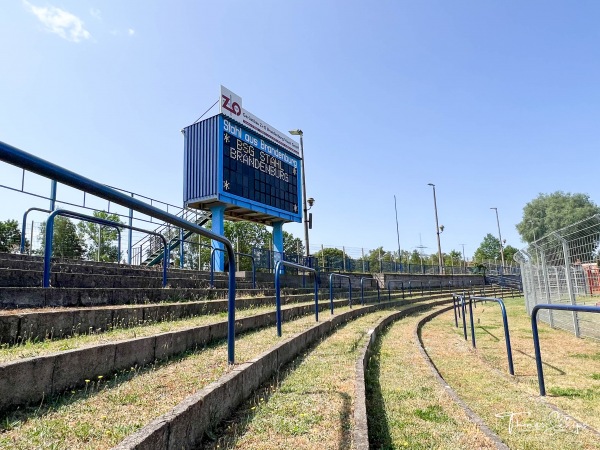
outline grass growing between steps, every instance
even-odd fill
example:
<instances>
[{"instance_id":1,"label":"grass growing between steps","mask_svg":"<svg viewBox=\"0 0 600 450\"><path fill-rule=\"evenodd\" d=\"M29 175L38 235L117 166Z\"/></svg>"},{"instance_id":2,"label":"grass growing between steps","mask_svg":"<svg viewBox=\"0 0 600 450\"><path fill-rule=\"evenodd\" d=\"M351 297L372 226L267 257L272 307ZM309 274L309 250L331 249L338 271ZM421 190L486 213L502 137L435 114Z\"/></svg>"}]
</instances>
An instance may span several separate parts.
<instances>
[{"instance_id":1,"label":"grass growing between steps","mask_svg":"<svg viewBox=\"0 0 600 450\"><path fill-rule=\"evenodd\" d=\"M30 449L35 448L100 449L110 448L157 417L169 411L185 398L214 381L233 368L227 365L227 346L225 342L218 342L195 352L189 352L181 357L140 369L135 367L111 377L90 380L84 389L73 391L44 403L38 407L25 408L0 418L0 448ZM308 316L282 324L283 338L278 338L274 327L239 335L236 341L236 361L241 363L257 356L278 342L314 325L314 316ZM347 308L338 308L335 313L342 313Z\"/></svg>"},{"instance_id":2,"label":"grass growing between steps","mask_svg":"<svg viewBox=\"0 0 600 450\"><path fill-rule=\"evenodd\" d=\"M352 449L352 434L355 393L355 364L367 337L367 332L390 311L378 311L343 325L332 334L304 353L285 368L267 385L260 390L214 433L212 441L205 441L202 448L215 449L323 449Z\"/></svg>"},{"instance_id":3,"label":"grass growing between steps","mask_svg":"<svg viewBox=\"0 0 600 450\"><path fill-rule=\"evenodd\" d=\"M429 311L404 318L391 325L376 341L366 375L367 393L367 404L370 447L376 449L472 449L491 449L496 447L470 420L464 412L444 390L440 385L419 351L419 344L414 338L414 330L419 319Z\"/></svg>"},{"instance_id":4,"label":"grass growing between steps","mask_svg":"<svg viewBox=\"0 0 600 450\"><path fill-rule=\"evenodd\" d=\"M462 328L455 328L452 310L425 325L422 335L428 352L445 379L474 411L512 448L543 449L552 448L585 449L600 448L600 437L569 418L553 410L540 399L537 378L530 320L521 299L506 299L516 377L508 377L506 353L500 309L496 303L479 304L474 311L476 327L477 351L473 350L470 342L464 340ZM553 329L540 322L540 338L547 394L546 401L556 405L576 419L596 429L600 429L600 381L594 377L600 372L600 359L593 358L600 353L600 342L576 338L571 333Z\"/></svg>"}]
</instances>

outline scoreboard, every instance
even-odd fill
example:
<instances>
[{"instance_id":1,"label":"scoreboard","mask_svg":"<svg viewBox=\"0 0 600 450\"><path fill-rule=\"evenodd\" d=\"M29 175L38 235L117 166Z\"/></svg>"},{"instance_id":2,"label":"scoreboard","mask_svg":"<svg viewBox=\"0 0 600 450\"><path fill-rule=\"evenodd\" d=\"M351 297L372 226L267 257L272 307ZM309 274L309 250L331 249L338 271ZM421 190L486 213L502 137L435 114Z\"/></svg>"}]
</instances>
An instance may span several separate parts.
<instances>
[{"instance_id":1,"label":"scoreboard","mask_svg":"<svg viewBox=\"0 0 600 450\"><path fill-rule=\"evenodd\" d=\"M293 213L298 213L299 208L298 197L298 164L291 164L253 146L234 135L223 132L223 188L224 192L234 195L265 205Z\"/></svg>"},{"instance_id":2,"label":"scoreboard","mask_svg":"<svg viewBox=\"0 0 600 450\"><path fill-rule=\"evenodd\" d=\"M209 209L212 204L221 204L226 206L225 215L228 219L238 220L242 219L269 224L277 220L301 222L301 159L281 146L229 118L219 115L183 129L186 140L185 161L187 175L184 187L184 201L187 206Z\"/></svg>"}]
</instances>

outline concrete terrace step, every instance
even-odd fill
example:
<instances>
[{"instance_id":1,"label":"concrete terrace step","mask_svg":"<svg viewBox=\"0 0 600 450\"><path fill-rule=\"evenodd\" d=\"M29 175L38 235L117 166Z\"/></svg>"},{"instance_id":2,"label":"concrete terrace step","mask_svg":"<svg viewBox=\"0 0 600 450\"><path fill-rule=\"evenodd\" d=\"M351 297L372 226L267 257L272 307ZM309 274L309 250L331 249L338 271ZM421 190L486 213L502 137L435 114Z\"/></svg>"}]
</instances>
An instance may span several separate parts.
<instances>
[{"instance_id":1,"label":"concrete terrace step","mask_svg":"<svg viewBox=\"0 0 600 450\"><path fill-rule=\"evenodd\" d=\"M28 287L0 287L0 309L19 308L64 307L79 307L140 304L146 304L168 302L182 302L194 300L202 300L223 299L227 298L229 290L218 288L166 288L162 289L150 288L54 288ZM274 289L270 288L262 289L251 289L236 289L236 297L253 297L267 295L275 295ZM313 288L283 288L289 294L298 293L313 293ZM321 289L319 296L328 295L329 289Z\"/></svg>"},{"instance_id":2,"label":"concrete terrace step","mask_svg":"<svg viewBox=\"0 0 600 450\"><path fill-rule=\"evenodd\" d=\"M227 334L227 321L220 321L212 324L136 338L98 344L81 348L43 355L0 364L0 410L4 410L28 403L35 403L50 395L55 395L73 387L84 385L85 380L93 379L99 375L106 375L133 367L141 367L157 360L165 359L225 338ZM275 324L275 313L271 312L252 316L236 320L236 334ZM282 310L284 323L301 316L314 313L314 305L289 306ZM413 302L386 302L354 309L353 317L357 317L369 311ZM325 309L329 306L322 302L320 309ZM330 317L328 313L322 320L327 321ZM338 304L345 302L341 300Z\"/></svg>"},{"instance_id":3,"label":"concrete terrace step","mask_svg":"<svg viewBox=\"0 0 600 450\"><path fill-rule=\"evenodd\" d=\"M210 300L128 306L107 306L103 307L23 309L0 311L0 343L12 344L29 340L38 341L48 338L55 339L80 334L97 333L116 328L127 328L152 323L175 320L208 314L226 312L228 308L228 300ZM271 296L236 298L236 310L271 305L275 308L275 297ZM304 302L312 302L314 297L313 293L293 294L283 292L281 296L282 305L287 305ZM365 292L365 301L372 303L377 301L377 291Z\"/></svg>"},{"instance_id":4,"label":"concrete terrace step","mask_svg":"<svg viewBox=\"0 0 600 450\"><path fill-rule=\"evenodd\" d=\"M87 274L75 272L50 272L50 283L52 287L106 288L162 288L162 273L157 273L150 276L143 274L130 275L126 274L103 274L91 273ZM22 269L0 269L0 287L41 287L43 275L41 271ZM169 287L186 288L208 288L210 284L210 276L180 277L180 272L167 274L167 283ZM222 288L228 286L228 278L220 276L214 278L214 286ZM252 280L238 278L235 283L242 288L252 288ZM273 283L264 282L257 283L257 287L272 287Z\"/></svg>"}]
</instances>

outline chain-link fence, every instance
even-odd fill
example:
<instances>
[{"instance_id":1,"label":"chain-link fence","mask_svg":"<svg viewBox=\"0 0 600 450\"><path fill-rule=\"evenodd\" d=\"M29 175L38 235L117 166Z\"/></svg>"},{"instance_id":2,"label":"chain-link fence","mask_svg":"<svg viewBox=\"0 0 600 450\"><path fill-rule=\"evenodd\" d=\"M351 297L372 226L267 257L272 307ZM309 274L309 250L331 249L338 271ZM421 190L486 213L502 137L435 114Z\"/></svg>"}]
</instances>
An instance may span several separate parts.
<instances>
[{"instance_id":1,"label":"chain-link fence","mask_svg":"<svg viewBox=\"0 0 600 450\"><path fill-rule=\"evenodd\" d=\"M515 255L515 259L520 263L526 306L529 313L536 304L596 305L600 300L600 215L596 215L538 239ZM584 336L600 339L600 318L598 314L542 310L538 315L539 319L555 327L573 332L577 336Z\"/></svg>"}]
</instances>

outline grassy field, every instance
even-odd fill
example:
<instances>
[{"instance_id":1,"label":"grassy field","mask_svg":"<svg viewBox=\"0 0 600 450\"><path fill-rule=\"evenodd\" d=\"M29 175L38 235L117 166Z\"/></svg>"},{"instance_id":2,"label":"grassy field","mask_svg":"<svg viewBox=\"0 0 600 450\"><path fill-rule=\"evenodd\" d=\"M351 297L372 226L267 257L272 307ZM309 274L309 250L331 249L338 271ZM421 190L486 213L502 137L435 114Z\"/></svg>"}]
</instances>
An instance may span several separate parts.
<instances>
[{"instance_id":1,"label":"grassy field","mask_svg":"<svg viewBox=\"0 0 600 450\"><path fill-rule=\"evenodd\" d=\"M523 298L506 300L515 370L515 377L508 376L507 360L500 308L495 303L479 304L473 314L476 325L477 350L473 350L470 342L464 340L462 327L455 328L452 310L427 323L422 332L425 347L444 378L485 422L492 429L512 448L535 449L559 448L578 449L600 448L600 437L584 425L600 430L600 342L592 340L575 338L572 334L540 324L540 337L547 394L545 399L540 398L539 393L530 319L525 310ZM554 404L564 411L567 416L551 408L548 404Z\"/></svg>"}]
</instances>

